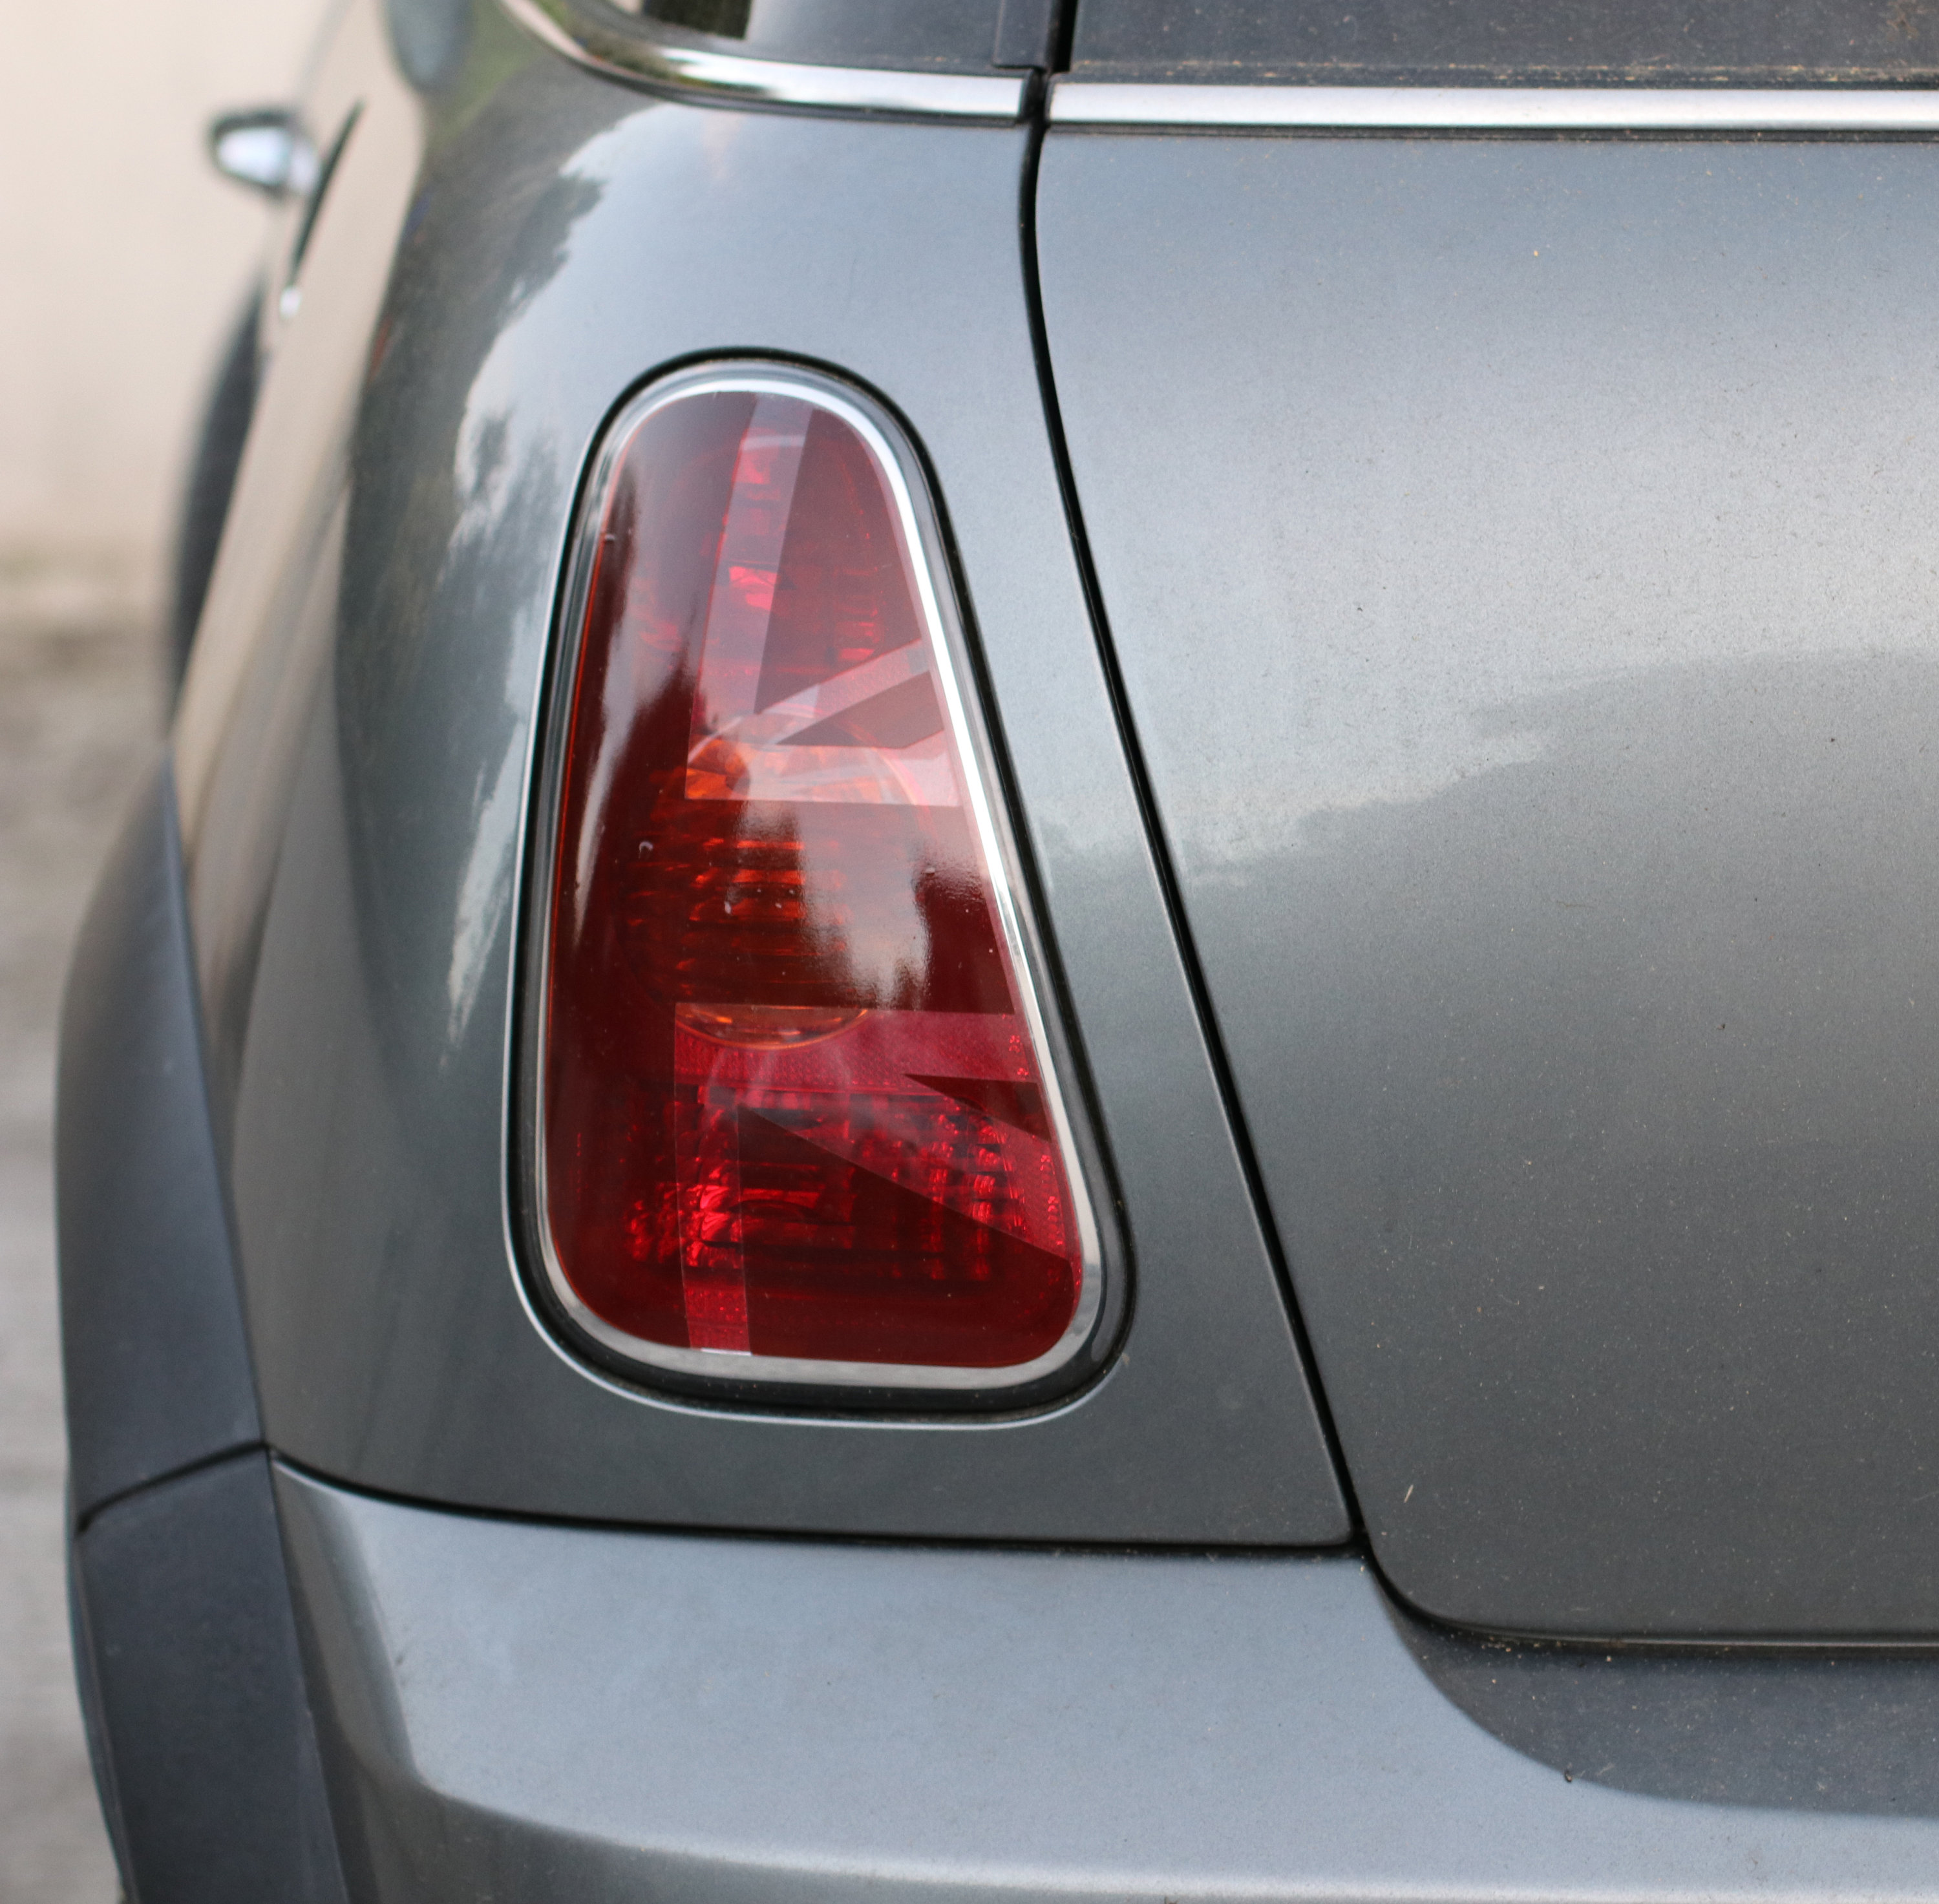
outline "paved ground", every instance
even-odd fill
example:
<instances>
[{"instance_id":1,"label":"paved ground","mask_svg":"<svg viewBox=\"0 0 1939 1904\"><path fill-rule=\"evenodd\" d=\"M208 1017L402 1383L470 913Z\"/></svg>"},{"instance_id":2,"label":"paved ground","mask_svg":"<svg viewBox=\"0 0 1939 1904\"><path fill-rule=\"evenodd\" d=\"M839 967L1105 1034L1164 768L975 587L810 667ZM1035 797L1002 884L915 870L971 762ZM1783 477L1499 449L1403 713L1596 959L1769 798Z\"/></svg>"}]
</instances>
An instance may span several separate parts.
<instances>
[{"instance_id":1,"label":"paved ground","mask_svg":"<svg viewBox=\"0 0 1939 1904\"><path fill-rule=\"evenodd\" d=\"M94 1799L72 1685L65 1616L62 1535L64 1459L54 1280L49 1135L55 1022L67 948L117 821L156 744L159 669L145 616L129 590L82 577L25 575L0 570L0 1904L113 1904L117 1884Z\"/></svg>"}]
</instances>

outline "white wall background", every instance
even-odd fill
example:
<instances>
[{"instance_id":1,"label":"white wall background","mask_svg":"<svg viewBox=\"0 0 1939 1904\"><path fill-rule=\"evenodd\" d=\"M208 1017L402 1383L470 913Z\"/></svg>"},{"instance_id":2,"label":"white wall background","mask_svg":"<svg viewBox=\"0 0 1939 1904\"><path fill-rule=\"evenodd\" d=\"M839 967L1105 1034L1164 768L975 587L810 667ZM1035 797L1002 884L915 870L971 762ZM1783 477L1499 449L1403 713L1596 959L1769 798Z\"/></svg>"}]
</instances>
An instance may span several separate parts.
<instances>
[{"instance_id":1,"label":"white wall background","mask_svg":"<svg viewBox=\"0 0 1939 1904\"><path fill-rule=\"evenodd\" d=\"M178 471L220 333L251 269L264 222L257 202L212 174L203 155L202 128L215 110L288 96L321 11L317 0L145 0L115 5L78 0L0 0L6 105L0 114L0 564L105 555L152 570L170 530Z\"/></svg>"}]
</instances>

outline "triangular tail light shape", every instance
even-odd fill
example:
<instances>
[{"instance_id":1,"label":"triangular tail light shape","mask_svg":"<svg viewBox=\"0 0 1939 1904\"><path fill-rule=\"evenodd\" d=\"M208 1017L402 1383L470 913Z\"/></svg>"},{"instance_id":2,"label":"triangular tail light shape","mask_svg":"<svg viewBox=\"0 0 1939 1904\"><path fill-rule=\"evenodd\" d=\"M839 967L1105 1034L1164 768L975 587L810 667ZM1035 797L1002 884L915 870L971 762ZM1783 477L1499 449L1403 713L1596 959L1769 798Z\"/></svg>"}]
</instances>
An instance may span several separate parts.
<instances>
[{"instance_id":1,"label":"triangular tail light shape","mask_svg":"<svg viewBox=\"0 0 1939 1904\"><path fill-rule=\"evenodd\" d=\"M1059 1075L1058 1034L920 469L892 421L857 392L805 371L726 365L656 385L618 416L596 458L574 540L539 835L528 1001L532 1227L556 1309L607 1358L682 1378L1005 1398L1076 1379L1096 1362L1108 1320L1104 1267L1078 1099Z\"/></svg>"}]
</instances>

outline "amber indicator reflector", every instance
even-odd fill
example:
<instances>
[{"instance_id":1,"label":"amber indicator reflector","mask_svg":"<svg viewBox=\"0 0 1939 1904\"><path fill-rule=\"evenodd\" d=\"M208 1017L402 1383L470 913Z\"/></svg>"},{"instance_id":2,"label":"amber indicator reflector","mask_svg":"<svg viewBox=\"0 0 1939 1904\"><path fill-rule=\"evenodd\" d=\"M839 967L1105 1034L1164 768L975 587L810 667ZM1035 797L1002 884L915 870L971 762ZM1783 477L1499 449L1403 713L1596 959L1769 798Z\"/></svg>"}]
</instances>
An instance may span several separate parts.
<instances>
[{"instance_id":1,"label":"amber indicator reflector","mask_svg":"<svg viewBox=\"0 0 1939 1904\"><path fill-rule=\"evenodd\" d=\"M574 1321L610 1349L661 1367L747 1378L973 1387L1024 1380L1058 1367L1081 1346L1097 1306L1096 1236L1023 947L1016 893L921 536L908 467L866 409L815 382L726 373L662 387L622 417L599 463L584 516L542 960L537 1117L540 1227L552 1290Z\"/></svg>"}]
</instances>

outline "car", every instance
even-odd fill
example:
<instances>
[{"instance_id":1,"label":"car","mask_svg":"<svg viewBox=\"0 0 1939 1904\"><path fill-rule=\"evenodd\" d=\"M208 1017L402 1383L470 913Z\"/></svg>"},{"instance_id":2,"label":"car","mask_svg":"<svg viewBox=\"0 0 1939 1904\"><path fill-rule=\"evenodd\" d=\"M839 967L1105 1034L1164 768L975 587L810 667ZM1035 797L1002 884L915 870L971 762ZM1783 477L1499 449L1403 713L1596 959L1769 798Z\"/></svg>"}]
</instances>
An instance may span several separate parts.
<instances>
[{"instance_id":1,"label":"car","mask_svg":"<svg viewBox=\"0 0 1939 1904\"><path fill-rule=\"evenodd\" d=\"M274 238L196 458L176 617L187 666L166 753L101 880L64 1005L57 1151L77 1659L105 1813L135 1903L434 1899L1455 1899L1927 1897L1939 1879L1939 15L1912 5L1376 0L343 0L298 102L223 121L218 161L274 198Z\"/></svg>"}]
</instances>

